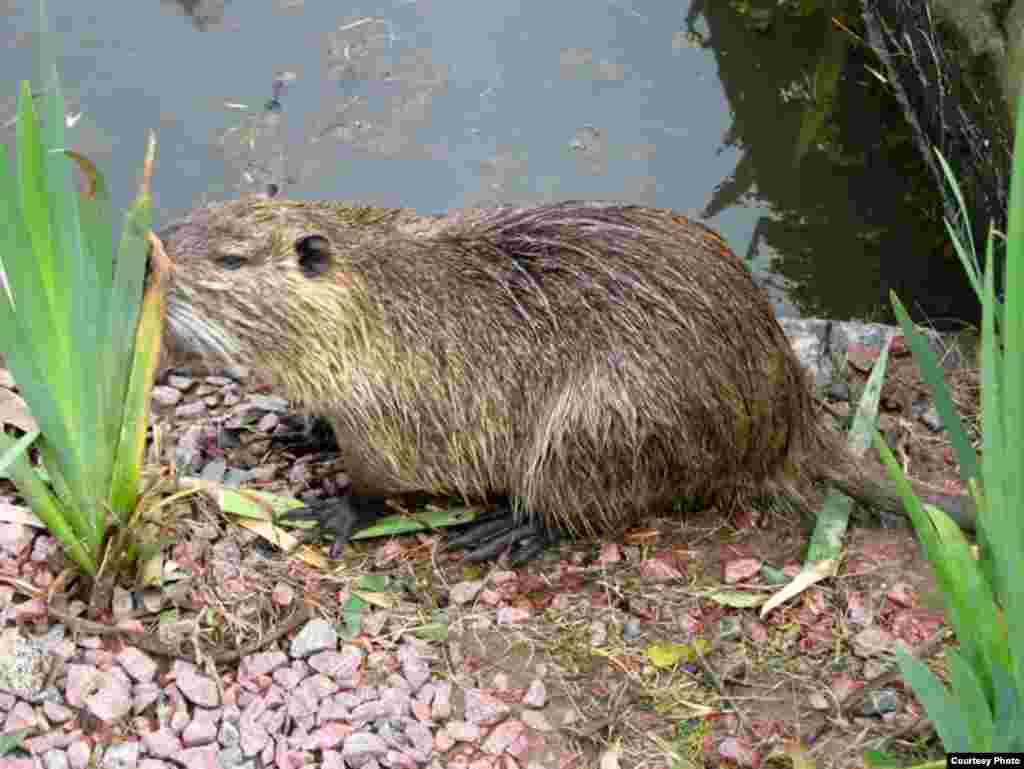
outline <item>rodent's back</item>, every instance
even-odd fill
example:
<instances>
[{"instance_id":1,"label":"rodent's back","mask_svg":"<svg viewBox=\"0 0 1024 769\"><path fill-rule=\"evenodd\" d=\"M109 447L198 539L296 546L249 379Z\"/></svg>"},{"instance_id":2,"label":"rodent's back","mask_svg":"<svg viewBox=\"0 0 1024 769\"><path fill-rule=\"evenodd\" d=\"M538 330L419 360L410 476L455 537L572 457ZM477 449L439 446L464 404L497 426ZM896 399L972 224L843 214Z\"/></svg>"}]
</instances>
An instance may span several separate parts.
<instances>
[{"instance_id":1,"label":"rodent's back","mask_svg":"<svg viewBox=\"0 0 1024 769\"><path fill-rule=\"evenodd\" d=\"M565 204L526 209L505 208L431 220L405 212L267 201L208 208L171 231L168 252L178 263L172 276L168 327L178 343L253 365L280 385L282 394L331 418L356 488L373 492L427 491L476 497L509 492L522 507L570 527L590 531L619 527L638 513L686 496L710 501L750 496L772 483L794 481L822 447L806 381L770 306L740 261L711 230L671 212L632 206Z\"/></svg>"}]
</instances>

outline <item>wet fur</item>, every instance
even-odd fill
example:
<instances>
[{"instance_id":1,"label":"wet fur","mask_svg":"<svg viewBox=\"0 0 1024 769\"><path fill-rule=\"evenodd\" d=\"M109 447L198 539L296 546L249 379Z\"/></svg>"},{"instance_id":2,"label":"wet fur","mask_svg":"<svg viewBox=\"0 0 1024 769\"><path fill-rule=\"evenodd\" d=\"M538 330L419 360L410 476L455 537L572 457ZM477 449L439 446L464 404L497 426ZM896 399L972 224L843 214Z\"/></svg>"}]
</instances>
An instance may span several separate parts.
<instances>
[{"instance_id":1,"label":"wet fur","mask_svg":"<svg viewBox=\"0 0 1024 769\"><path fill-rule=\"evenodd\" d=\"M507 493L521 514L539 515L562 530L588 535L623 529L642 514L668 512L679 499L736 506L766 492L803 499L813 479L858 475L836 436L820 425L804 373L766 300L741 261L714 232L673 212L640 207L571 203L533 208L480 210L434 220L404 211L273 200L246 200L202 208L162 233L172 260L167 322L169 347L248 365L275 383L282 395L332 422L355 492L384 495L418 491L476 499ZM298 255L294 244L310 234L327 238L327 263L312 264ZM232 271L217 261L226 256L246 260Z\"/></svg>"}]
</instances>

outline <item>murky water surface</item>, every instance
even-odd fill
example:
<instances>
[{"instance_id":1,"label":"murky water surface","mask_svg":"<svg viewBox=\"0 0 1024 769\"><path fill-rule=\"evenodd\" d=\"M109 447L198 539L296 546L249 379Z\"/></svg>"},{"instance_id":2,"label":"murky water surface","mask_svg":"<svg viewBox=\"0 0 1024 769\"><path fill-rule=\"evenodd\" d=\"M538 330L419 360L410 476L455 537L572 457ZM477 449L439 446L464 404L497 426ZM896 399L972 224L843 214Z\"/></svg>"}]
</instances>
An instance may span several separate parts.
<instances>
[{"instance_id":1,"label":"murky water surface","mask_svg":"<svg viewBox=\"0 0 1024 769\"><path fill-rule=\"evenodd\" d=\"M575 198L608 199L670 207L708 220L770 285L780 312L849 317L882 316L889 288L935 317L963 314L962 281L950 256L946 272L936 269L935 225L921 226L920 186L906 174L907 146L886 134L887 107L866 88L849 58L830 110L813 120L819 65L837 39L812 20L757 29L723 2L683 4L633 0L458 2L451 0L367 0L356 5L314 0L220 3L185 1L92 2L49 0L52 25L59 31L74 144L102 167L121 206L133 197L147 129L156 128L160 145L155 193L161 222L204 200L230 197L276 185L290 197L342 199L435 212L484 202L528 203ZM17 80L33 76L34 1L7 0L0 35L0 122L13 115Z\"/></svg>"}]
</instances>

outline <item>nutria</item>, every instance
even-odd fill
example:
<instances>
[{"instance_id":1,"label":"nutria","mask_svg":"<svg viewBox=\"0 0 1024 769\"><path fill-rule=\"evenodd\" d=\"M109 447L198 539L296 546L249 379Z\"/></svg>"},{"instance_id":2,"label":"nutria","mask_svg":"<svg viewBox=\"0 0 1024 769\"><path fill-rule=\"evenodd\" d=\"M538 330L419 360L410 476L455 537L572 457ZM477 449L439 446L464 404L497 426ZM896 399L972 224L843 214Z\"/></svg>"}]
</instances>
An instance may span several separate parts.
<instances>
[{"instance_id":1,"label":"nutria","mask_svg":"<svg viewBox=\"0 0 1024 769\"><path fill-rule=\"evenodd\" d=\"M388 510L379 500L413 491L476 500L500 495L510 500L506 515L479 526L456 544L477 546L468 556L483 559L512 544L514 561L531 557L561 532L590 535L621 530L646 512L668 512L679 499L732 507L769 492L804 501L813 480L831 480L855 495L899 509L897 496L864 475L836 432L819 421L809 382L768 302L742 262L713 230L674 212L630 205L575 203L475 210L429 218L404 210L249 198L202 208L160 233L174 265L168 277L167 347L251 366L298 406L326 417L333 427L351 483L349 497L302 509L289 518L313 518L337 536L331 554L336 557L349 536Z\"/></svg>"}]
</instances>

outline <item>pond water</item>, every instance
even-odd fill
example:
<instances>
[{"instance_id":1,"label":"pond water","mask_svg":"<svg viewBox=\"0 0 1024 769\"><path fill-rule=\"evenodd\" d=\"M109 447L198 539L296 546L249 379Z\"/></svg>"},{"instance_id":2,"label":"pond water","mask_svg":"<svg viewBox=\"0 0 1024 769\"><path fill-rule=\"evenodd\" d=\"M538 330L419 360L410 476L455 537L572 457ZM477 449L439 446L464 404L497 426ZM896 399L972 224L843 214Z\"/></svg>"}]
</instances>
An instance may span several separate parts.
<instances>
[{"instance_id":1,"label":"pond water","mask_svg":"<svg viewBox=\"0 0 1024 769\"><path fill-rule=\"evenodd\" d=\"M363 0L357 7L315 0L221 3L192 0L89 3L49 0L50 23L59 34L73 145L100 165L121 207L133 198L147 130L156 129L160 143L154 193L161 223L199 203L277 186L287 197L337 199L435 212L481 203L528 203L577 198L618 200L673 208L704 220L722 233L769 289L780 313L886 319L888 289L933 319L973 318L974 307L954 257L943 249L940 222L927 220L933 208L907 140L892 131L900 119L856 61L857 51L839 51L844 74L817 131L807 134L808 117L823 87L816 72L841 34L829 32L828 18L780 21L764 29L723 2L682 4L637 0L505 0L499 3L434 0ZM6 0L0 42L0 126L14 114L17 81L34 75L35 2ZM5 126L2 139L13 142L13 128Z\"/></svg>"}]
</instances>

